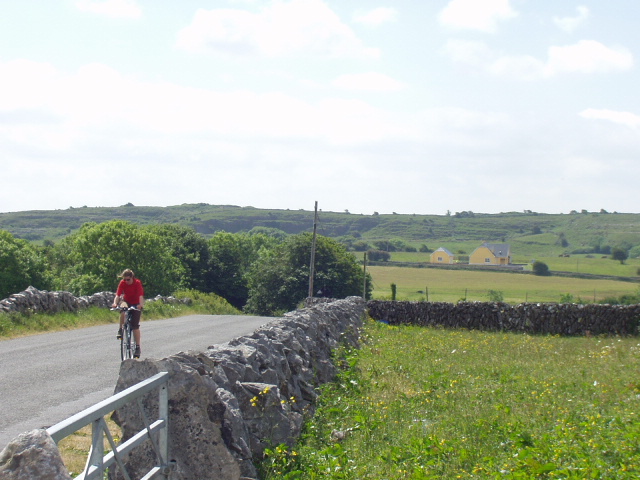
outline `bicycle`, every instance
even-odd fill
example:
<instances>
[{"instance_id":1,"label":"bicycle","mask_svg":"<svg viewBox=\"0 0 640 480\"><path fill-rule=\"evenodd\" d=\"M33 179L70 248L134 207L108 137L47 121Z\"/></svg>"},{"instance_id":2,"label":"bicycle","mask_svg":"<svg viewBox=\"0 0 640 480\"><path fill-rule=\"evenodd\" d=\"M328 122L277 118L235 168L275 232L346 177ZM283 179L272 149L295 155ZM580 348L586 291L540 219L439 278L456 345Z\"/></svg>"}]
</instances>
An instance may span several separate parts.
<instances>
[{"instance_id":1,"label":"bicycle","mask_svg":"<svg viewBox=\"0 0 640 480\"><path fill-rule=\"evenodd\" d=\"M125 317L122 330L121 342L120 349L122 361L134 358L134 354L136 349L136 343L131 326L132 316L134 311L138 311L136 307L120 307L112 308L111 311L125 312Z\"/></svg>"}]
</instances>

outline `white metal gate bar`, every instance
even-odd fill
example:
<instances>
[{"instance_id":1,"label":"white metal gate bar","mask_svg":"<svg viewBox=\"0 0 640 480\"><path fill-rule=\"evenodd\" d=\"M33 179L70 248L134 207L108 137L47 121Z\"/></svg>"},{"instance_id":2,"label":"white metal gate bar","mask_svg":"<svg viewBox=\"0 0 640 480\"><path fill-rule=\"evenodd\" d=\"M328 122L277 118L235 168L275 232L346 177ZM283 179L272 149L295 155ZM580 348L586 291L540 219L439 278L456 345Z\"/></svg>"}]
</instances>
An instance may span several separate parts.
<instances>
[{"instance_id":1,"label":"white metal gate bar","mask_svg":"<svg viewBox=\"0 0 640 480\"><path fill-rule=\"evenodd\" d=\"M117 465L126 480L130 480L123 463L122 458L134 448L147 440L152 441L152 446L157 458L157 464L141 480L149 480L153 478L167 480L173 467L168 460L168 396L167 385L169 377L168 372L161 372L135 385L47 429L48 433L56 443L87 425L92 423L92 445L84 472L76 478L88 480L93 479L102 479L104 471L113 464ZM121 445L116 446L114 441L109 431L104 417L113 411L137 399L138 406L146 427ZM150 423L143 410L140 399L143 395L157 389L159 393L159 410L158 419ZM105 435L113 451L104 456L104 439Z\"/></svg>"}]
</instances>

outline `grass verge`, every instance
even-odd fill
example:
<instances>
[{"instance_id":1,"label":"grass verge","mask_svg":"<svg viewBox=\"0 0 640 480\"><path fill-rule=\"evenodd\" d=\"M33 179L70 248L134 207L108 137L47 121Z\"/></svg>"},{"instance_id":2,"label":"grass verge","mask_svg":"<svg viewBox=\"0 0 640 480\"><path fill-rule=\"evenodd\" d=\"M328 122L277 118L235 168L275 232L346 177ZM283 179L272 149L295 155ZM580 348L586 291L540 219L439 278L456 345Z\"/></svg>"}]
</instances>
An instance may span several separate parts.
<instances>
[{"instance_id":1,"label":"grass verge","mask_svg":"<svg viewBox=\"0 0 640 480\"><path fill-rule=\"evenodd\" d=\"M327 385L323 390L315 417L307 423L301 442L293 448L281 445L268 450L260 467L262 479L454 479L489 478L512 479L631 479L640 476L640 423L637 418L640 405L640 341L636 338L601 337L595 338L574 338L412 327L392 327L370 321L365 325L363 349L348 352L346 365L337 382Z\"/></svg>"},{"instance_id":2,"label":"grass verge","mask_svg":"<svg viewBox=\"0 0 640 480\"><path fill-rule=\"evenodd\" d=\"M72 477L80 475L84 470L92 443L92 427L89 425L60 441L58 445L65 466ZM115 443L119 444L122 434L120 427L107 415L106 420L108 429ZM105 454L112 451L111 446L106 437L103 434L103 442Z\"/></svg>"}]
</instances>

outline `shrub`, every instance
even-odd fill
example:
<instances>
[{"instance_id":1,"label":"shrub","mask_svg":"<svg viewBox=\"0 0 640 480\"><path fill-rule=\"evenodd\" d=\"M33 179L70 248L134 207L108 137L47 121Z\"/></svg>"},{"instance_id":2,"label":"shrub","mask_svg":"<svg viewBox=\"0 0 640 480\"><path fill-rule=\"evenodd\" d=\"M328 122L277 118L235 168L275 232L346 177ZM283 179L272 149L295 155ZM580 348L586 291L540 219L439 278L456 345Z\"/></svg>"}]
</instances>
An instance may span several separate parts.
<instances>
[{"instance_id":1,"label":"shrub","mask_svg":"<svg viewBox=\"0 0 640 480\"><path fill-rule=\"evenodd\" d=\"M568 293L564 294L562 294L560 298L560 303L574 303L574 297L572 294Z\"/></svg>"},{"instance_id":2,"label":"shrub","mask_svg":"<svg viewBox=\"0 0 640 480\"><path fill-rule=\"evenodd\" d=\"M504 295L502 291L492 290L488 290L488 295L489 301L494 302L503 302L504 300Z\"/></svg>"},{"instance_id":3,"label":"shrub","mask_svg":"<svg viewBox=\"0 0 640 480\"><path fill-rule=\"evenodd\" d=\"M539 261L535 261L532 266L533 272L535 275L542 276L546 276L550 275L549 267L546 263Z\"/></svg>"},{"instance_id":4,"label":"shrub","mask_svg":"<svg viewBox=\"0 0 640 480\"><path fill-rule=\"evenodd\" d=\"M389 260L391 256L389 252L384 251L380 250L370 250L366 253L370 261L387 261Z\"/></svg>"}]
</instances>

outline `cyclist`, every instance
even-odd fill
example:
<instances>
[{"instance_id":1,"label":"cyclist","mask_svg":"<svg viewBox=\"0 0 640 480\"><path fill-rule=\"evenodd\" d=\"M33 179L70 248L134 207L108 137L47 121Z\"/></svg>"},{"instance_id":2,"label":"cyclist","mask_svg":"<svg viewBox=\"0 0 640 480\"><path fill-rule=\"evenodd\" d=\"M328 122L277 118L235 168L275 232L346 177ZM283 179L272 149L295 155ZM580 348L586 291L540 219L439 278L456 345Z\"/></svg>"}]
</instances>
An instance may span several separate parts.
<instances>
[{"instance_id":1,"label":"cyclist","mask_svg":"<svg viewBox=\"0 0 640 480\"><path fill-rule=\"evenodd\" d=\"M139 329L141 313L144 306L144 290L141 281L135 277L134 272L130 269L125 269L118 277L123 279L119 282L113 304L113 308L120 306L120 302L124 301L129 307L134 307L137 309L132 311L131 328L133 332L136 343L136 348L134 354L134 358L139 358L141 353L141 338ZM120 316L120 324L116 339L122 339L123 328L125 316L124 310Z\"/></svg>"}]
</instances>

